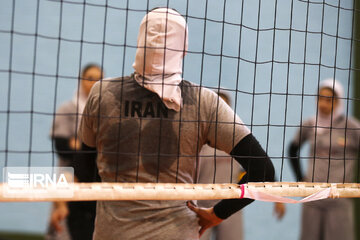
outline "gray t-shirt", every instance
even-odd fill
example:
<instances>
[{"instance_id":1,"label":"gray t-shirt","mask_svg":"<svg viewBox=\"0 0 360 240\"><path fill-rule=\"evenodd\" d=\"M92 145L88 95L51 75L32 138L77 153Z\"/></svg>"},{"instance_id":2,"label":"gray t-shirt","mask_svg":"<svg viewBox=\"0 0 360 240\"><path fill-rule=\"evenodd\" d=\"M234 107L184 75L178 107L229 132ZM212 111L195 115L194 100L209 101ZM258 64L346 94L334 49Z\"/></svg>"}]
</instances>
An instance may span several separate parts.
<instances>
[{"instance_id":1,"label":"gray t-shirt","mask_svg":"<svg viewBox=\"0 0 360 240\"><path fill-rule=\"evenodd\" d=\"M180 112L167 109L157 95L140 86L134 81L133 76L106 80L96 83L92 89L83 113L83 117L80 125L79 134L85 144L97 148L98 154L97 163L102 182L151 182L174 183L193 183L197 179L198 155L203 145L208 144L227 153L244 137L251 132L234 113L230 107L213 92L209 90L185 81L181 82L183 105ZM198 226L195 214L187 208L185 201L98 201L94 235L94 239L198 239Z\"/></svg>"},{"instance_id":2,"label":"gray t-shirt","mask_svg":"<svg viewBox=\"0 0 360 240\"><path fill-rule=\"evenodd\" d=\"M354 178L356 163L358 161L360 134L360 125L358 121L349 117L347 122L345 116L340 116L333 120L332 129L328 128L316 128L316 120L314 117L305 121L295 137L293 142L300 146L307 140L310 144L310 149L308 167L305 177L305 181L310 182L328 182L332 183L353 182Z\"/></svg>"}]
</instances>

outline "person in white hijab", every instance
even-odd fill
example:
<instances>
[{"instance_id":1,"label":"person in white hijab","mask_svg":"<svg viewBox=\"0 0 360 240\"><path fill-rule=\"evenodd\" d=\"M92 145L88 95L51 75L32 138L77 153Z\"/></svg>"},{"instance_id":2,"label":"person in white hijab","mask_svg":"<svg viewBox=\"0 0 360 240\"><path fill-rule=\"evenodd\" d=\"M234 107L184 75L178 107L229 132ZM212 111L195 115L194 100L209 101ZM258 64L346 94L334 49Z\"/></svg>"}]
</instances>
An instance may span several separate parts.
<instances>
[{"instance_id":1,"label":"person in white hijab","mask_svg":"<svg viewBox=\"0 0 360 240\"><path fill-rule=\"evenodd\" d=\"M344 95L344 91L339 81L332 79L326 79L320 83L318 93L316 115L303 122L300 129L290 145L289 152L292 168L298 181L315 182L340 183L350 183L355 181L355 171L357 159L359 151L360 125L358 121L344 113L343 109ZM318 239L326 240L339 239L353 240L354 236L353 215L353 207L351 199L328 199L304 204L303 205L302 224L301 239L305 240ZM310 154L308 164L308 168L307 172L303 177L300 161L299 153L300 147L306 142L310 142Z\"/></svg>"},{"instance_id":2,"label":"person in white hijab","mask_svg":"<svg viewBox=\"0 0 360 240\"><path fill-rule=\"evenodd\" d=\"M82 144L77 135L77 131L88 96L92 87L97 81L103 77L103 73L101 67L96 64L88 64L82 70L79 79L79 87L75 92L73 98L60 106L56 113L53 126L50 131L50 134L57 154L59 159L59 166L70 166L74 168L76 180L80 182L85 181L91 181L96 179L85 179L91 178L97 170L95 168L95 158L93 162L89 158L84 164L80 159L80 153L75 152L80 150L84 151ZM86 239L92 239L93 223L95 216L95 202L81 203L56 201L53 204L50 220L49 232L45 239L49 240ZM79 220L79 215L83 216Z\"/></svg>"}]
</instances>

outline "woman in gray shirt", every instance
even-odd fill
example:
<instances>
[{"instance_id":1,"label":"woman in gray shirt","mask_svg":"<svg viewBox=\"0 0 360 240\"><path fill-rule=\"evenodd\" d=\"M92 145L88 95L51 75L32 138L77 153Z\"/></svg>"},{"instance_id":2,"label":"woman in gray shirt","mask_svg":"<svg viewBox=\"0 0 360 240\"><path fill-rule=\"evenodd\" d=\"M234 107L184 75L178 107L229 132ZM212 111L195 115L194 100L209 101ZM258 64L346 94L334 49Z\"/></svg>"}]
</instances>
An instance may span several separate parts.
<instances>
[{"instance_id":1,"label":"woman in gray shirt","mask_svg":"<svg viewBox=\"0 0 360 240\"><path fill-rule=\"evenodd\" d=\"M360 126L357 120L344 114L343 107L343 89L339 82L333 79L327 79L320 83L318 99L318 106L317 115L303 122L301 127L291 144L289 149L291 160L291 165L298 181L315 182L342 183L354 182L355 169L359 150L359 146ZM307 240L316 239L332 240L333 239L343 239L350 240L354 239L353 220L353 208L351 199L328 199L309 203L303 204L302 221L302 228L301 239ZM303 176L298 155L299 148L306 142L310 142L310 152L307 173Z\"/></svg>"},{"instance_id":2,"label":"woman in gray shirt","mask_svg":"<svg viewBox=\"0 0 360 240\"><path fill-rule=\"evenodd\" d=\"M247 172L241 181L274 181L274 168L268 156L246 126L227 104L212 91L182 79L182 61L187 49L187 25L185 19L176 10L165 8L151 10L141 21L138 39L138 45L133 66L135 71L131 76L103 80L95 84L91 91L85 107L79 130L79 134L84 144L97 150L97 165L102 182L125 182L192 183L196 182L197 157L202 146L206 144L232 155L244 168ZM198 208L183 201L97 201L95 228L93 239L128 239L145 240L149 239L196 240L208 228L216 225L254 200L248 199L226 199L207 209Z\"/></svg>"}]
</instances>

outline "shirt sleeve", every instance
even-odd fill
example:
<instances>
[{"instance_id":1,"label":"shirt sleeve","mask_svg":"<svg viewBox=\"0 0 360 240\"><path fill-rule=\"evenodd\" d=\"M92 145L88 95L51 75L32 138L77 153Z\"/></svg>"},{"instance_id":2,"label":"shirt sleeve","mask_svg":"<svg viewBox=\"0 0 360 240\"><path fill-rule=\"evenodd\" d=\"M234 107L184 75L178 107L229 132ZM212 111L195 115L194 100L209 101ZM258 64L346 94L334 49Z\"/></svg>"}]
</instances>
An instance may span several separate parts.
<instances>
[{"instance_id":1,"label":"shirt sleeve","mask_svg":"<svg viewBox=\"0 0 360 240\"><path fill-rule=\"evenodd\" d=\"M210 108L210 117L204 120L208 122L207 143L212 147L223 151L229 154L236 145L239 142L246 136L250 134L250 130L234 112L229 105L224 102L217 94L209 90L204 91L204 99L208 99L205 104L206 107Z\"/></svg>"},{"instance_id":2,"label":"shirt sleeve","mask_svg":"<svg viewBox=\"0 0 360 240\"><path fill-rule=\"evenodd\" d=\"M301 125L292 141L292 144L299 147L306 141L311 137L311 132L314 131L315 131L314 119L312 118L303 122Z\"/></svg>"},{"instance_id":3,"label":"shirt sleeve","mask_svg":"<svg viewBox=\"0 0 360 240\"><path fill-rule=\"evenodd\" d=\"M90 147L96 147L96 134L98 114L98 107L99 103L95 94L95 84L90 93L83 112L78 133L79 136L83 143Z\"/></svg>"}]
</instances>

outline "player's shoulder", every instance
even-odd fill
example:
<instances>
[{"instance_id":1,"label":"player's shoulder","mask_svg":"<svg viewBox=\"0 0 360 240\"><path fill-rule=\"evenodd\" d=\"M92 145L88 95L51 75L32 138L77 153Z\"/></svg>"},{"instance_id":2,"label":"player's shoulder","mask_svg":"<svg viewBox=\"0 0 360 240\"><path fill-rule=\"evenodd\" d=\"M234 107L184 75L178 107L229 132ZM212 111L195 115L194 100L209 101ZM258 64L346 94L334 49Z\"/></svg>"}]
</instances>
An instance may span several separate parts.
<instances>
[{"instance_id":1,"label":"player's shoulder","mask_svg":"<svg viewBox=\"0 0 360 240\"><path fill-rule=\"evenodd\" d=\"M215 93L206 87L204 86L202 86L193 82L191 82L187 80L182 80L181 84L179 85L184 89L191 89L195 91L200 91L200 90L202 91Z\"/></svg>"},{"instance_id":2,"label":"player's shoulder","mask_svg":"<svg viewBox=\"0 0 360 240\"><path fill-rule=\"evenodd\" d=\"M180 84L180 87L184 93L190 92L194 92L198 90L199 87L200 86L192 82L186 80L182 80Z\"/></svg>"},{"instance_id":3,"label":"player's shoulder","mask_svg":"<svg viewBox=\"0 0 360 240\"><path fill-rule=\"evenodd\" d=\"M182 96L185 101L188 98L192 99L196 99L197 101L201 100L202 101L208 102L209 98L216 97L216 93L208 88L186 80L182 80L180 86L182 90Z\"/></svg>"},{"instance_id":4,"label":"player's shoulder","mask_svg":"<svg viewBox=\"0 0 360 240\"><path fill-rule=\"evenodd\" d=\"M105 78L98 81L94 84L90 92L89 98L95 98L103 94L110 89L118 89L122 87L124 83L125 82L131 79L131 76L128 76L124 77L119 77Z\"/></svg>"},{"instance_id":5,"label":"player's shoulder","mask_svg":"<svg viewBox=\"0 0 360 240\"><path fill-rule=\"evenodd\" d=\"M106 87L109 83L110 82L115 78L104 78L106 79L102 79L96 82L93 86L91 90L90 94L99 94L99 91L103 90L105 86Z\"/></svg>"},{"instance_id":6,"label":"player's shoulder","mask_svg":"<svg viewBox=\"0 0 360 240\"><path fill-rule=\"evenodd\" d=\"M97 93L100 91L104 91L108 88L115 87L120 87L125 83L133 80L133 75L129 75L131 76L115 77L105 78L98 81L93 85L92 90L93 91Z\"/></svg>"}]
</instances>

